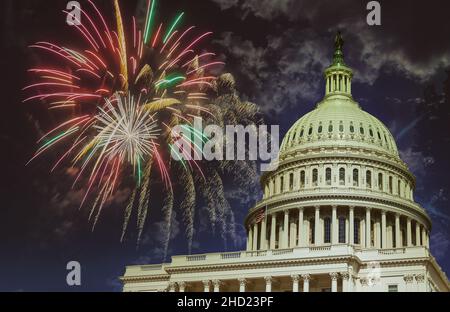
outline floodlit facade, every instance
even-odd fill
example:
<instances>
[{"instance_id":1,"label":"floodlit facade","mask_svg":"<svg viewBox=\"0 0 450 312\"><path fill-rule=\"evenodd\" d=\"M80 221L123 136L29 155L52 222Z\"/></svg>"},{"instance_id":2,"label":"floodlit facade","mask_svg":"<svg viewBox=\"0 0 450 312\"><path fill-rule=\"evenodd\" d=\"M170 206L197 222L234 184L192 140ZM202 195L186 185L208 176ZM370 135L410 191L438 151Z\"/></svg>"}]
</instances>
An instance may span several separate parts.
<instances>
[{"instance_id":1,"label":"floodlit facade","mask_svg":"<svg viewBox=\"0 0 450 312\"><path fill-rule=\"evenodd\" d=\"M251 208L245 221L248 236L246 251L174 256L169 264L128 266L122 279L125 291L310 291L321 292L414 291L425 292L450 290L449 280L429 251L431 221L424 209L414 201L415 179L399 156L395 141L387 127L375 117L362 110L351 94L352 70L344 62L342 50L343 41L338 33L333 61L324 73L326 84L325 96L315 109L298 120L285 135L280 150L277 169L262 175L261 182L264 194L261 201Z\"/></svg>"}]
</instances>

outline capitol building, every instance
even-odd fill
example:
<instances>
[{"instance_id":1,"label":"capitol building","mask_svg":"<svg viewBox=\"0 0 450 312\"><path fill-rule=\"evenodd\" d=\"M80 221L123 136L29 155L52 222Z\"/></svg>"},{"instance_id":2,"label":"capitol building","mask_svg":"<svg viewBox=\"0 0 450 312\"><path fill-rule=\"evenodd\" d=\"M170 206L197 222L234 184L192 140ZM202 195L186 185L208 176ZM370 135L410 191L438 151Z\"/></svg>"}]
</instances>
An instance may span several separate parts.
<instances>
[{"instance_id":1,"label":"capitol building","mask_svg":"<svg viewBox=\"0 0 450 312\"><path fill-rule=\"evenodd\" d=\"M352 97L352 69L345 64L342 51L343 41L338 33L335 42L335 50L332 64L324 71L325 95L312 111L300 118L288 131L281 144L276 170L266 172L261 179L263 198L249 211L245 221L247 232L247 249L242 251L173 256L170 263L128 266L122 278L124 291L206 291L357 292L446 292L450 290L450 283L429 250L431 221L424 208L414 201L415 178L399 155L394 138L386 126L375 117L364 111Z\"/></svg>"}]
</instances>

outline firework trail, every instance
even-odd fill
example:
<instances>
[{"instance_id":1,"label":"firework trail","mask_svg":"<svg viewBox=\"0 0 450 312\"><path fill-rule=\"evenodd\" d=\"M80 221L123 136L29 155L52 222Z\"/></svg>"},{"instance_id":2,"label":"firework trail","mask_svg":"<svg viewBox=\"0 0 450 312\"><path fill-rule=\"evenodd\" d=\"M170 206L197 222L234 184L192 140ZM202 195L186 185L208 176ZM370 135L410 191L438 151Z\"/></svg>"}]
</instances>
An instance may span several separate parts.
<instances>
[{"instance_id":1,"label":"firework trail","mask_svg":"<svg viewBox=\"0 0 450 312\"><path fill-rule=\"evenodd\" d=\"M151 181L156 176L163 182L166 197L162 209L167 226L164 250L168 247L171 229L170 224L174 207L174 184L181 184L183 197L179 204L186 227L186 235L190 252L194 231L194 216L197 197L203 195L196 191L196 180L202 180L208 206L220 205L211 209L218 212L211 215L212 227L218 221L224 234L226 229L224 217L230 219L230 208L223 194L223 183L216 169L207 171L216 183L208 183L200 163L193 161L183 161L181 166L168 158L177 142L172 135L172 128L179 125L191 127L194 117L201 117L211 123L240 122L239 115L251 117L253 111L245 113L246 107L239 111L236 105L217 104L209 103L208 90L214 89L220 95L220 88L230 87L228 75L219 81L209 72L224 64L214 60L215 54L199 48L212 32L199 33L195 26L183 27L184 12L179 13L172 22L166 24L157 17L157 0L148 1L144 25L140 28L135 17L123 20L118 0L114 0L114 25L107 24L107 19L92 1L88 0L89 7L81 10L83 23L74 26L86 45L78 48L73 48L46 41L41 41L29 46L44 53L50 62L48 66L28 69L35 82L23 88L29 94L23 102L40 101L52 112L65 118L37 142L40 146L30 161L53 149L61 154L52 166L51 172L64 163L68 163L79 170L72 187L81 182L86 182L86 191L81 204L92 202L90 218L95 226L103 208L130 176L134 177L129 201L124 210L124 219L121 238L123 240L135 207L137 217L138 245L142 235L151 199ZM216 166L221 174L233 172L230 165L226 171L219 163L207 165ZM193 145L190 137L182 136L184 142ZM215 199L211 196L217 191L222 193ZM124 28L124 22L130 22L130 28Z\"/></svg>"}]
</instances>

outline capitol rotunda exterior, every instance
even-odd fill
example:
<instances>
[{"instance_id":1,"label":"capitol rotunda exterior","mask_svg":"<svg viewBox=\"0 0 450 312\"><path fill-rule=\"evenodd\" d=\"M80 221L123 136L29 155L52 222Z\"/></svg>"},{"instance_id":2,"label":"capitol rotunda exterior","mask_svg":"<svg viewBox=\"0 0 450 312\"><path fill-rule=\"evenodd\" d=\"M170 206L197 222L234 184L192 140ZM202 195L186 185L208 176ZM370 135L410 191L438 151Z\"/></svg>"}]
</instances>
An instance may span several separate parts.
<instances>
[{"instance_id":1,"label":"capitol rotunda exterior","mask_svg":"<svg viewBox=\"0 0 450 312\"><path fill-rule=\"evenodd\" d=\"M351 94L352 70L344 63L342 49L343 41L338 33L333 61L324 73L326 84L325 96L316 108L299 119L286 134L280 148L277 170L266 172L261 179L264 197L249 212L244 223L248 233L246 251L173 256L170 263L128 266L122 279L124 291L229 291L356 292L389 291L413 292L450 291L448 279L431 254L429 248L431 221L424 209L414 201L415 178L400 157L392 134L382 122L362 109Z\"/></svg>"}]
</instances>

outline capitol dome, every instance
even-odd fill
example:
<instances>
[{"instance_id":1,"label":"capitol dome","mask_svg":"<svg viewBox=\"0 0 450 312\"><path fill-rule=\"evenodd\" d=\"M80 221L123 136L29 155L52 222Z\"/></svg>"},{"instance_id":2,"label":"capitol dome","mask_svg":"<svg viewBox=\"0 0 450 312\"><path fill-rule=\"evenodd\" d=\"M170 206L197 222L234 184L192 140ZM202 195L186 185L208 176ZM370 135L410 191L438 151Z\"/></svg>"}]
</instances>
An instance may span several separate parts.
<instances>
[{"instance_id":1,"label":"capitol dome","mask_svg":"<svg viewBox=\"0 0 450 312\"><path fill-rule=\"evenodd\" d=\"M414 201L415 178L400 158L394 138L388 129L380 120L363 110L353 98L351 87L353 70L344 63L342 38L338 35L335 42L335 49L332 64L324 70L325 92L323 100L318 103L313 110L302 117L292 126L283 139L274 171L265 172L262 177L263 199L250 210L245 222L248 232L248 250L279 249L301 246L312 246L340 244L348 244L364 248L398 248L404 246L428 246L431 222L423 208Z\"/></svg>"}]
</instances>

